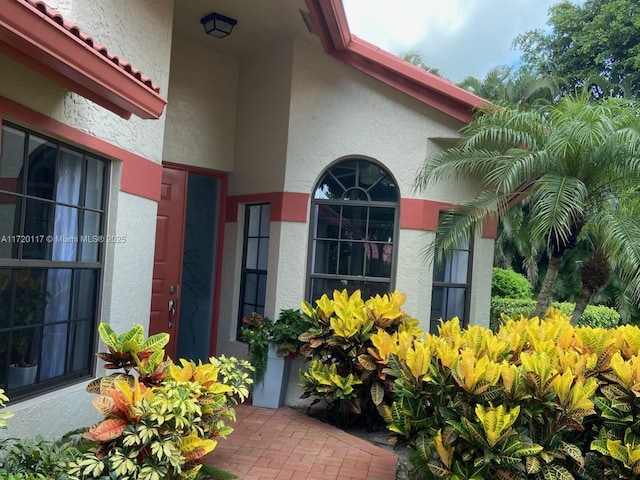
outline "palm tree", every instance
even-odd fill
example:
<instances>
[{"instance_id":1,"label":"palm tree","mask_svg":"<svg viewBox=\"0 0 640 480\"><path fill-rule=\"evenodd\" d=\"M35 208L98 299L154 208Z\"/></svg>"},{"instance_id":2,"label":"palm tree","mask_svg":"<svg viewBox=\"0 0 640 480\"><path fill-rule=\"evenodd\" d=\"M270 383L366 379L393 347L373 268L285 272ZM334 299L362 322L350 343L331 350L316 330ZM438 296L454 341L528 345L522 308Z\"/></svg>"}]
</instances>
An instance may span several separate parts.
<instances>
[{"instance_id":1,"label":"palm tree","mask_svg":"<svg viewBox=\"0 0 640 480\"><path fill-rule=\"evenodd\" d=\"M434 244L427 249L439 262L447 251L464 243L470 234L476 234L486 217L501 218L515 207L522 208L527 217L527 230L533 244L540 244L549 261L541 286L536 307L536 315L542 315L550 303L552 288L566 252L572 250L580 239L589 238L591 243L589 269L584 268L583 286L596 275L607 275L600 270L605 263L616 270L623 281L630 285L630 294L636 299L640 298L640 236L636 227L624 226L621 208L640 183L640 110L635 104L619 99L609 99L594 103L587 92L562 98L558 103L526 111L512 107L498 108L489 106L461 131L462 137L458 145L428 159L418 173L415 183L416 189L424 189L431 183L464 177L478 180L479 192L476 197L453 208L440 223ZM617 222L606 237L601 236L603 224ZM594 282L583 295L590 297L599 282ZM578 321L581 312L578 308L573 321ZM604 257L608 262L597 262Z\"/></svg>"},{"instance_id":2,"label":"palm tree","mask_svg":"<svg viewBox=\"0 0 640 480\"><path fill-rule=\"evenodd\" d=\"M430 73L442 78L446 78L440 69L436 67L431 67L428 63L426 58L423 53L422 53L417 50L410 50L401 52L399 56L405 61L414 65Z\"/></svg>"},{"instance_id":3,"label":"palm tree","mask_svg":"<svg viewBox=\"0 0 640 480\"><path fill-rule=\"evenodd\" d=\"M495 103L502 105L506 104L523 109L527 109L537 104L551 102L558 93L558 82L549 76L535 76L529 73L514 70L507 66L498 66L491 69L482 80L472 76L467 77L459 83L458 86Z\"/></svg>"}]
</instances>

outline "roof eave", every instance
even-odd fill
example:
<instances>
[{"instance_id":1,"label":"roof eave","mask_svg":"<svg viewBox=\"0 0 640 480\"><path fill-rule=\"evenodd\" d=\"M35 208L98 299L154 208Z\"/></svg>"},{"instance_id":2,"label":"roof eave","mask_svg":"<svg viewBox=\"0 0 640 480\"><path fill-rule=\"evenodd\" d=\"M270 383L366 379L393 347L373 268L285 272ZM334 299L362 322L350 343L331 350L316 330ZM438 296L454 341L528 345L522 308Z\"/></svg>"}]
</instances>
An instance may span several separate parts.
<instances>
[{"instance_id":1,"label":"roof eave","mask_svg":"<svg viewBox=\"0 0 640 480\"><path fill-rule=\"evenodd\" d=\"M305 0L322 45L326 53L374 78L462 122L469 122L480 107L487 101L437 76L423 70L351 34L341 0Z\"/></svg>"},{"instance_id":2,"label":"roof eave","mask_svg":"<svg viewBox=\"0 0 640 480\"><path fill-rule=\"evenodd\" d=\"M5 55L67 88L98 104L124 118L129 118L133 114L144 119L156 119L160 117L167 102L162 96L135 78L50 18L31 5L20 1L10 0L0 0L0 53Z\"/></svg>"}]
</instances>

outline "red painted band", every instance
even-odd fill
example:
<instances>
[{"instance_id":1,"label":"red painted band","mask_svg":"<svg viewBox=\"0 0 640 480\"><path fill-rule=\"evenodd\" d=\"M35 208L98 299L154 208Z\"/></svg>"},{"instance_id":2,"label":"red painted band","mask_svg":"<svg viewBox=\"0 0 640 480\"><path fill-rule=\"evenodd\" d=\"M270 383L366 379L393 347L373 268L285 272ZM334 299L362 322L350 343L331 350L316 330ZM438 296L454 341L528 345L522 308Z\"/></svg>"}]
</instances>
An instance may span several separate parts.
<instances>
[{"instance_id":1,"label":"red painted band","mask_svg":"<svg viewBox=\"0 0 640 480\"><path fill-rule=\"evenodd\" d=\"M277 221L306 223L308 219L308 214L309 194L292 192L272 192L268 193L262 193L227 197L225 217L225 222L237 222L239 204L270 203L270 221Z\"/></svg>"}]
</instances>

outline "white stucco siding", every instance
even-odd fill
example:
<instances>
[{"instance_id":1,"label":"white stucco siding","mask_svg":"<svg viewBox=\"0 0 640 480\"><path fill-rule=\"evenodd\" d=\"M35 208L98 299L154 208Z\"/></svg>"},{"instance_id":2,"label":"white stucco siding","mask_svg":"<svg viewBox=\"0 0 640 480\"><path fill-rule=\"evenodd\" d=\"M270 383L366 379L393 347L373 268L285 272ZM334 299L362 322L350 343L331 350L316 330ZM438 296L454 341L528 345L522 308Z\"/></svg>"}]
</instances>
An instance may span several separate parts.
<instances>
[{"instance_id":1,"label":"white stucco siding","mask_svg":"<svg viewBox=\"0 0 640 480\"><path fill-rule=\"evenodd\" d=\"M153 268L157 203L143 198L122 192L114 192L109 207L109 220L108 231L110 235L116 236L121 243L106 243L102 311L102 321L108 322L116 332L121 332L130 329L133 324L140 322L148 332L151 292L151 283Z\"/></svg>"},{"instance_id":2,"label":"white stucco siding","mask_svg":"<svg viewBox=\"0 0 640 480\"><path fill-rule=\"evenodd\" d=\"M82 29L120 58L130 63L160 87L160 94L166 97L168 92L173 22L173 0L107 0L95 2L89 2L82 0L73 0L71 11L68 20L78 24ZM115 122L118 117L101 109L90 116L91 120L88 132L94 135L154 161L161 162L165 122L165 114L155 121L143 120L133 115L128 122ZM87 128L86 118L79 118L78 125Z\"/></svg>"},{"instance_id":3,"label":"white stucco siding","mask_svg":"<svg viewBox=\"0 0 640 480\"><path fill-rule=\"evenodd\" d=\"M0 94L47 116L158 163L162 160L162 143L164 132L164 115L158 120L142 120L134 115L126 120L75 93L69 92L55 83L5 57L0 56ZM122 59L129 62L160 86L162 95L166 95L168 87L173 5L173 0L136 1L118 0L91 2L76 0L72 2L62 2L65 19L78 25L82 30Z\"/></svg>"},{"instance_id":4,"label":"white stucco siding","mask_svg":"<svg viewBox=\"0 0 640 480\"><path fill-rule=\"evenodd\" d=\"M494 240L485 238L477 238L474 243L472 282L470 309L470 316L474 324L489 327L490 302L491 292L491 277L493 264L494 246Z\"/></svg>"},{"instance_id":5,"label":"white stucco siding","mask_svg":"<svg viewBox=\"0 0 640 480\"><path fill-rule=\"evenodd\" d=\"M222 261L222 271L221 288L218 335L216 349L218 355L223 354L247 359L247 348L245 344L236 341L236 332L240 291L242 257L244 214L244 209L238 213L242 217L236 222L226 224L224 235L224 255Z\"/></svg>"},{"instance_id":6,"label":"white stucco siding","mask_svg":"<svg viewBox=\"0 0 640 480\"><path fill-rule=\"evenodd\" d=\"M303 42L296 42L295 47L288 157L285 190L304 192L310 192L322 171L332 162L347 155L360 155L376 159L387 167L397 180L403 197L423 197L410 190L416 173L426 157L439 148L429 138L456 137L461 123L356 70L333 59L317 48ZM466 195L469 185L452 190L450 185L435 185L424 197L435 200L458 201Z\"/></svg>"},{"instance_id":7,"label":"white stucco siding","mask_svg":"<svg viewBox=\"0 0 640 480\"><path fill-rule=\"evenodd\" d=\"M236 113L239 63L236 58L214 52L199 45L175 37L172 48L171 75L169 94L169 103L166 109L166 126L164 142L164 161L183 164L220 171L232 172L234 163L236 132Z\"/></svg>"},{"instance_id":8,"label":"white stucco siding","mask_svg":"<svg viewBox=\"0 0 640 480\"><path fill-rule=\"evenodd\" d=\"M82 383L56 392L12 405L7 409L15 414L9 421L9 427L5 430L0 430L0 439L7 438L34 438L37 434L48 440L53 440L59 438L67 432L95 424L102 419L97 410L91 404L91 400L95 397L85 391L86 384Z\"/></svg>"},{"instance_id":9,"label":"white stucco siding","mask_svg":"<svg viewBox=\"0 0 640 480\"><path fill-rule=\"evenodd\" d=\"M416 173L427 157L441 148L429 138L455 138L463 124L329 57L315 47L302 42L295 43L290 125L285 190L311 193L316 181L329 164L347 156L364 156L381 162L396 178L402 198L417 198L456 203L468 198L478 189L473 180L443 183L431 186L425 192L415 192L412 188ZM432 264L421 256L424 248L433 238L433 232L402 229L398 235L396 289L407 294L406 311L421 320L422 326L428 329L430 313L432 278ZM489 291L485 288L491 265L493 241L484 239L476 242L473 266L473 285L471 295L471 323L484 323L488 316ZM287 273L290 282L306 282L306 261ZM308 246L308 227L304 244ZM289 251L284 248L280 255L286 255Z\"/></svg>"},{"instance_id":10,"label":"white stucco siding","mask_svg":"<svg viewBox=\"0 0 640 480\"><path fill-rule=\"evenodd\" d=\"M157 202L120 191L122 163L119 158L110 158L112 165L106 234L126 239L124 243L105 244L103 280L98 320L108 322L118 331L128 330L135 322L148 326L155 236ZM0 56L0 95L63 124L155 162L161 162L165 120L142 120L134 116L126 120L79 96L66 90L48 79L5 57ZM67 21L77 24L87 34L151 78L161 89L161 94L166 95L169 78L173 0L109 0L98 2L87 2L83 0L60 0L51 6L59 6ZM100 418L91 404L92 396L84 391L84 382L11 405L11 409L15 414L9 430L1 432L3 436L34 436L36 432L47 438L57 437L72 429L90 425Z\"/></svg>"},{"instance_id":11,"label":"white stucco siding","mask_svg":"<svg viewBox=\"0 0 640 480\"><path fill-rule=\"evenodd\" d=\"M289 118L291 98L291 79L293 47L288 40L269 47L259 54L241 58L238 94L238 109L234 172L229 179L229 193L233 195L264 192L276 192L283 191L285 166L287 159L287 144L289 140Z\"/></svg>"}]
</instances>

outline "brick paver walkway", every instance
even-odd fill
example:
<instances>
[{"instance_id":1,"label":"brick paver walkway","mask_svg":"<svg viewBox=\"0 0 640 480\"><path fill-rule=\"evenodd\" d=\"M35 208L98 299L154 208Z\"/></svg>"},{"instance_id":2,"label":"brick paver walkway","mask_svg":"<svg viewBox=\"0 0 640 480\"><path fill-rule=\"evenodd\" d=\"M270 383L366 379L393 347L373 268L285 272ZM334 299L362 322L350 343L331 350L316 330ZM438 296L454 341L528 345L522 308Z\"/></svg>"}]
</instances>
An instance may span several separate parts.
<instances>
[{"instance_id":1,"label":"brick paver walkway","mask_svg":"<svg viewBox=\"0 0 640 480\"><path fill-rule=\"evenodd\" d=\"M236 424L230 423L235 430L226 440L222 438L206 462L218 468L236 474L242 480L264 480L268 479L293 480L390 480L396 479L397 456L392 452L373 445L368 442L306 415L302 412L285 406L278 409L266 409L243 404L235 407L238 420Z\"/></svg>"}]
</instances>

